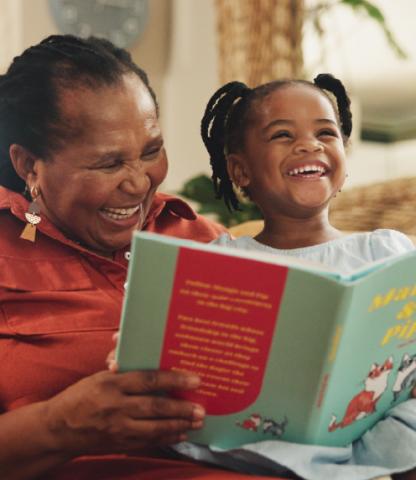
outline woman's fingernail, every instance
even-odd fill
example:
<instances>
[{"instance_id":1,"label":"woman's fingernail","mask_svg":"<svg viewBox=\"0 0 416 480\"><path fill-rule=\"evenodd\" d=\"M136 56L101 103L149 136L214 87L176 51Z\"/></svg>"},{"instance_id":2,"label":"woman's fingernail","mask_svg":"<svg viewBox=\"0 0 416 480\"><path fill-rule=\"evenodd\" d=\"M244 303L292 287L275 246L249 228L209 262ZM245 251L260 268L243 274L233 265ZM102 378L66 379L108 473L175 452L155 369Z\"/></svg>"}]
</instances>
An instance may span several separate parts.
<instances>
[{"instance_id":1,"label":"woman's fingernail","mask_svg":"<svg viewBox=\"0 0 416 480\"><path fill-rule=\"evenodd\" d=\"M203 421L195 421L191 423L191 428L197 430L197 429L201 429L203 427L204 423Z\"/></svg>"},{"instance_id":2,"label":"woman's fingernail","mask_svg":"<svg viewBox=\"0 0 416 480\"><path fill-rule=\"evenodd\" d=\"M193 418L195 421L199 421L203 419L205 416L205 409L201 406L197 404L194 404L193 407Z\"/></svg>"},{"instance_id":3,"label":"woman's fingernail","mask_svg":"<svg viewBox=\"0 0 416 480\"><path fill-rule=\"evenodd\" d=\"M117 372L118 368L117 362L113 359L114 360L110 360L108 364L108 367L111 372Z\"/></svg>"},{"instance_id":4,"label":"woman's fingernail","mask_svg":"<svg viewBox=\"0 0 416 480\"><path fill-rule=\"evenodd\" d=\"M189 374L188 374L186 378L186 386L189 388L195 388L199 386L200 384L200 379L197 375Z\"/></svg>"}]
</instances>

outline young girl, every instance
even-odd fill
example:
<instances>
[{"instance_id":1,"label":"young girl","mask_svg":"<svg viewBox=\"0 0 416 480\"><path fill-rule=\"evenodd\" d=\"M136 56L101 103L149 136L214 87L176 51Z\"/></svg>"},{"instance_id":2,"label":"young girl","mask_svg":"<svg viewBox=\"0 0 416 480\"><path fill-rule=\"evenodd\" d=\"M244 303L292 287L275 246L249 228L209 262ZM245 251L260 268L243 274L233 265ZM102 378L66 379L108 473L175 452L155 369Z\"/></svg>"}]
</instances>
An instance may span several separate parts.
<instances>
[{"instance_id":1,"label":"young girl","mask_svg":"<svg viewBox=\"0 0 416 480\"><path fill-rule=\"evenodd\" d=\"M257 204L264 216L264 228L255 238L245 237L233 239L226 235L221 236L215 243L232 247L261 250L304 258L336 267L343 272L348 272L375 260L414 249L412 242L405 235L393 230L378 230L373 232L345 235L330 224L327 211L331 200L341 189L346 177L346 159L345 148L352 130L350 101L341 82L328 74L321 74L313 83L299 80L277 81L251 89L239 82L232 82L219 89L209 101L202 123L202 136L211 158L214 184L218 197L223 197L228 207L238 209L239 204L234 188L240 189ZM266 441L246 446L242 449L226 452L216 452L187 443L177 447L180 451L196 458L255 473L282 474L282 467L308 479L335 479L362 480L382 475L411 470L416 467L416 399L412 399L393 409L388 416L354 444L344 448L336 448L294 444L280 441ZM409 473L407 478L416 478L415 472Z\"/></svg>"}]
</instances>

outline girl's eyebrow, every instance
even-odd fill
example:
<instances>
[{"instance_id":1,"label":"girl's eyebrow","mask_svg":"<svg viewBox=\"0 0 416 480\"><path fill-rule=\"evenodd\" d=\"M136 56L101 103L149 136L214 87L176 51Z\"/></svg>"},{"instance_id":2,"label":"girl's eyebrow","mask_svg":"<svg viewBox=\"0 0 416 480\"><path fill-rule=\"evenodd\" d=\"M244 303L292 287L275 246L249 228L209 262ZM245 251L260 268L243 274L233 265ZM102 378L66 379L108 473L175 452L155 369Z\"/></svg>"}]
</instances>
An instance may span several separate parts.
<instances>
[{"instance_id":1,"label":"girl's eyebrow","mask_svg":"<svg viewBox=\"0 0 416 480\"><path fill-rule=\"evenodd\" d=\"M269 129L276 126L281 125L295 125L296 122L294 120L286 119L275 119L270 122L264 127L262 128L262 132L264 133ZM322 118L314 120L314 123L319 123L317 124L325 123L329 123L335 125L333 126L338 126L338 124L334 120L327 118Z\"/></svg>"},{"instance_id":2,"label":"girl's eyebrow","mask_svg":"<svg viewBox=\"0 0 416 480\"><path fill-rule=\"evenodd\" d=\"M336 126L338 126L338 125L335 120L323 118L321 119L319 119L315 120L315 123L330 123Z\"/></svg>"},{"instance_id":3,"label":"girl's eyebrow","mask_svg":"<svg viewBox=\"0 0 416 480\"><path fill-rule=\"evenodd\" d=\"M262 128L262 132L265 132L272 127L280 125L294 125L295 123L295 121L287 119L275 119L270 122L264 127Z\"/></svg>"}]
</instances>

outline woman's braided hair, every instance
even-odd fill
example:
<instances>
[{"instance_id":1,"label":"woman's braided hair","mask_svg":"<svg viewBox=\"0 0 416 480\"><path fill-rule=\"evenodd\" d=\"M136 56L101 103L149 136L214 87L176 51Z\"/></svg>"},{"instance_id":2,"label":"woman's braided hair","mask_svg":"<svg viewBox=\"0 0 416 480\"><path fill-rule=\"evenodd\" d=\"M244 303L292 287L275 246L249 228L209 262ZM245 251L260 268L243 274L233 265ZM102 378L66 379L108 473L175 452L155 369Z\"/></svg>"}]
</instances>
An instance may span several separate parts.
<instances>
[{"instance_id":1,"label":"woman's braided hair","mask_svg":"<svg viewBox=\"0 0 416 480\"><path fill-rule=\"evenodd\" d=\"M62 116L59 108L60 94L63 89L74 90L79 87L96 88L118 84L126 73L136 74L146 86L154 101L157 111L158 107L155 94L150 86L146 73L135 64L127 51L116 47L109 41L92 37L84 39L69 35L54 35L45 39L38 44L29 48L15 58L5 74L0 76L0 185L21 193L25 187L24 181L15 172L9 154L10 145L19 144L40 158L47 159L51 152L76 133Z\"/></svg>"},{"instance_id":2,"label":"woman's braided hair","mask_svg":"<svg viewBox=\"0 0 416 480\"><path fill-rule=\"evenodd\" d=\"M329 74L320 74L311 82L300 80L279 80L258 86L252 89L248 87L243 83L234 81L226 84L214 93L207 105L201 124L201 136L210 156L210 160L214 188L217 198L222 198L229 209L239 210L239 202L227 170L227 162L226 158L229 153L233 153L243 150L245 143L245 136L248 126L255 122L254 105L275 91L281 88L294 85L305 85L317 89L327 97L334 109L345 143L350 136L352 129L352 117L350 107L350 100L342 82ZM327 93L328 91L336 98L336 105L331 97Z\"/></svg>"}]
</instances>

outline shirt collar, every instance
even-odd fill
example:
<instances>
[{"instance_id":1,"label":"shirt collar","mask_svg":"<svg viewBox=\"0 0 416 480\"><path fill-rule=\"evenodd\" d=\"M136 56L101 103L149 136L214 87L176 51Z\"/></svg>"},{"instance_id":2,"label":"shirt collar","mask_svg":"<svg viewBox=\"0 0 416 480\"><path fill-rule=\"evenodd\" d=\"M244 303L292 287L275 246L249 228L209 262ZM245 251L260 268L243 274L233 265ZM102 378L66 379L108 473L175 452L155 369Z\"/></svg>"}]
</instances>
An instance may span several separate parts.
<instances>
[{"instance_id":1,"label":"shirt collar","mask_svg":"<svg viewBox=\"0 0 416 480\"><path fill-rule=\"evenodd\" d=\"M184 219L189 220L195 220L197 217L194 211L186 202L179 198L172 195L157 192L155 196L148 215L146 220L146 224L150 223L156 219L157 217L161 215L164 210L169 211L174 214Z\"/></svg>"}]
</instances>

